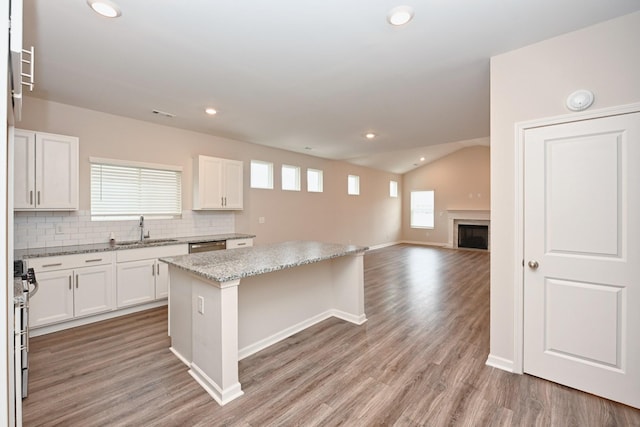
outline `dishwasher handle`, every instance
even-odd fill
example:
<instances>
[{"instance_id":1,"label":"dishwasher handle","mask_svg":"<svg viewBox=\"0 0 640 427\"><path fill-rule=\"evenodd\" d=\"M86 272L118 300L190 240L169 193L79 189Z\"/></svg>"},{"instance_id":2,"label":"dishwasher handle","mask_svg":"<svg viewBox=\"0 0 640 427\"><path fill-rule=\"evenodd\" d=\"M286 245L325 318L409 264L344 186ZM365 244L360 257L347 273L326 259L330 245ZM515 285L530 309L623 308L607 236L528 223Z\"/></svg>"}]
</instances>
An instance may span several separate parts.
<instances>
[{"instance_id":1,"label":"dishwasher handle","mask_svg":"<svg viewBox=\"0 0 640 427\"><path fill-rule=\"evenodd\" d=\"M214 242L192 243L189 244L189 253L195 253L211 251L220 250L226 250L226 241L216 241Z\"/></svg>"}]
</instances>

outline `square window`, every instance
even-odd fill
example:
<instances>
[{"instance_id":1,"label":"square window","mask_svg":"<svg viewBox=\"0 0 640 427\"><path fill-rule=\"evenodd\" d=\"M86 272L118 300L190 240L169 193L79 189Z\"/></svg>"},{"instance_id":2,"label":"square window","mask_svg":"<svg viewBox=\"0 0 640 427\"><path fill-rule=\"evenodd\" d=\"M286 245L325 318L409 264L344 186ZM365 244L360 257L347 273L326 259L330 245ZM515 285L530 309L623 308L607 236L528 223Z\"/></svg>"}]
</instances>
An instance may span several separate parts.
<instances>
[{"instance_id":1,"label":"square window","mask_svg":"<svg viewBox=\"0 0 640 427\"><path fill-rule=\"evenodd\" d=\"M251 160L251 188L266 189L273 189L273 164L268 162L261 161L255 160Z\"/></svg>"},{"instance_id":2,"label":"square window","mask_svg":"<svg viewBox=\"0 0 640 427\"><path fill-rule=\"evenodd\" d=\"M348 194L351 195L358 195L360 194L359 183L359 176L352 175L348 175Z\"/></svg>"},{"instance_id":3,"label":"square window","mask_svg":"<svg viewBox=\"0 0 640 427\"><path fill-rule=\"evenodd\" d=\"M307 192L323 192L323 171L315 169L307 169Z\"/></svg>"},{"instance_id":4,"label":"square window","mask_svg":"<svg viewBox=\"0 0 640 427\"><path fill-rule=\"evenodd\" d=\"M295 191L300 191L300 168L296 166L282 165L282 171L281 169L282 177L282 190Z\"/></svg>"},{"instance_id":5,"label":"square window","mask_svg":"<svg viewBox=\"0 0 640 427\"><path fill-rule=\"evenodd\" d=\"M398 182L396 181L391 180L390 183L390 197L395 198L399 197L398 196Z\"/></svg>"}]
</instances>

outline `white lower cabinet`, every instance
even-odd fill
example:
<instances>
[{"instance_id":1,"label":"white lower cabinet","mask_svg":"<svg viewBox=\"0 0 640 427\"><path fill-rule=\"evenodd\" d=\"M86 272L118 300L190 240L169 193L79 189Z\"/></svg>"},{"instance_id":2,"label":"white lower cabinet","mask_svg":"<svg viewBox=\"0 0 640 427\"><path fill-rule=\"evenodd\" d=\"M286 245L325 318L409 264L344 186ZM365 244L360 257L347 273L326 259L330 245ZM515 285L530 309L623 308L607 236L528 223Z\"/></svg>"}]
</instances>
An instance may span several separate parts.
<instances>
[{"instance_id":1,"label":"white lower cabinet","mask_svg":"<svg viewBox=\"0 0 640 427\"><path fill-rule=\"evenodd\" d=\"M167 298L169 285L168 266L157 258L187 254L188 249L187 245L167 246L136 249L117 252L117 307L121 308Z\"/></svg>"},{"instance_id":2,"label":"white lower cabinet","mask_svg":"<svg viewBox=\"0 0 640 427\"><path fill-rule=\"evenodd\" d=\"M36 273L39 286L39 291L29 300L29 324L31 328L37 327L99 313L111 311L115 308L115 288L113 280L113 264L109 264L73 269L66 269Z\"/></svg>"},{"instance_id":3,"label":"white lower cabinet","mask_svg":"<svg viewBox=\"0 0 640 427\"><path fill-rule=\"evenodd\" d=\"M155 269L155 260L143 260L141 261L124 262L117 264L117 281L118 285L117 300L117 307L123 307L138 304L155 300L155 278L152 274Z\"/></svg>"}]
</instances>

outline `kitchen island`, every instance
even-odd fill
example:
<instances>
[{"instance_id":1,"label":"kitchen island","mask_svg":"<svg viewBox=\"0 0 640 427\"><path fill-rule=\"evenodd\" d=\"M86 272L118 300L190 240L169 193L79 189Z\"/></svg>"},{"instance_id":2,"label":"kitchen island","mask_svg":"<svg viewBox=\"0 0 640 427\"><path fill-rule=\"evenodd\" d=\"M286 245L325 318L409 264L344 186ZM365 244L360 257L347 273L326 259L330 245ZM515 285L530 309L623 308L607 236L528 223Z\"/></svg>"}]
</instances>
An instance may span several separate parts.
<instances>
[{"instance_id":1,"label":"kitchen island","mask_svg":"<svg viewBox=\"0 0 640 427\"><path fill-rule=\"evenodd\" d=\"M190 368L188 373L222 406L243 394L238 375L238 361L323 320L334 317L359 325L365 323L364 299L363 256L367 247L304 241L296 241L268 245L186 255L160 259L169 264L170 284L169 307L169 333L171 337L171 351Z\"/></svg>"}]
</instances>

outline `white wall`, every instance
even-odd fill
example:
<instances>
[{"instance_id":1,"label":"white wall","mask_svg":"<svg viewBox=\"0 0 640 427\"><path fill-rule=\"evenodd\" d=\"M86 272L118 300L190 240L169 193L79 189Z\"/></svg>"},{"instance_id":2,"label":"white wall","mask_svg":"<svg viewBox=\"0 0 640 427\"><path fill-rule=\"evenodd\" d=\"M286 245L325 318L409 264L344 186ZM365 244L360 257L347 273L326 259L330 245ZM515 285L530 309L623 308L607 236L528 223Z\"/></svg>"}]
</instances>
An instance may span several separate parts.
<instances>
[{"instance_id":1,"label":"white wall","mask_svg":"<svg viewBox=\"0 0 640 427\"><path fill-rule=\"evenodd\" d=\"M490 148L486 146L473 146L461 149L421 167L406 173L403 177L402 195L403 199L403 229L402 237L404 241L418 242L429 244L446 244L448 240L448 219L447 210L490 210ZM423 229L411 228L410 222L411 212L410 200L411 192L421 190L435 190L435 216L433 229Z\"/></svg>"},{"instance_id":2,"label":"white wall","mask_svg":"<svg viewBox=\"0 0 640 427\"><path fill-rule=\"evenodd\" d=\"M521 260L514 257L518 249L514 247L515 221L515 123L530 120L562 115L569 113L564 105L566 97L576 89L589 89L595 93L595 102L590 110L633 103L640 101L640 12L637 12L491 58L491 197L492 226L491 245L491 358L502 361L505 368L514 360L514 277L521 269Z\"/></svg>"},{"instance_id":3,"label":"white wall","mask_svg":"<svg viewBox=\"0 0 640 427\"><path fill-rule=\"evenodd\" d=\"M233 212L231 220L223 213L194 213L189 220L196 217L200 220L216 222L214 227L228 233L227 224L232 224L236 232L255 234L257 244L296 239L315 240L371 246L400 241L401 199L389 198L389 180L401 181L401 176L339 161L333 161L296 153L98 112L73 106L26 97L24 101L24 116L20 126L26 129L77 136L80 141L80 212L70 215L69 220L74 223L77 237L57 236L63 242L88 243L84 239L94 239L97 235L85 236L79 229L88 227L86 219L90 208L89 156L183 166L183 211L192 208L192 158L200 154L244 161L244 211ZM274 190L249 189L251 159L274 162ZM279 175L282 164L300 166L303 178L301 192L281 191ZM324 193L306 193L306 167L324 170ZM154 237L174 237L167 230L173 225L149 220L147 224ZM360 175L361 196L347 196L347 174ZM118 238L128 239L135 230L136 221L129 221L120 231ZM38 220L25 214L15 216L20 221ZM105 229L97 232L106 242L109 236ZM190 225L175 220L175 225L191 230ZM37 246L38 237L27 234L26 239L36 239L35 243L26 243ZM261 217L265 218L264 224L257 221ZM56 243L46 239L45 244ZM45 233L54 231L51 226Z\"/></svg>"}]
</instances>

